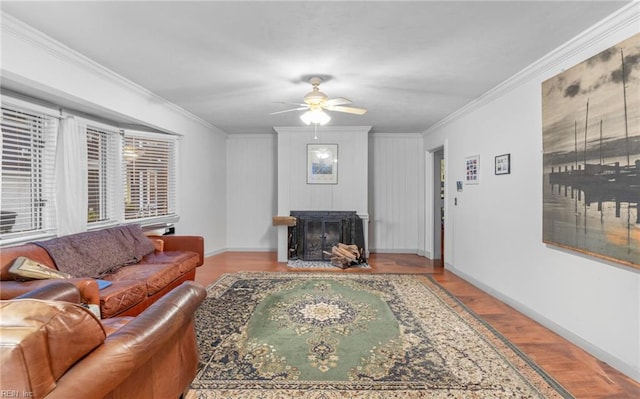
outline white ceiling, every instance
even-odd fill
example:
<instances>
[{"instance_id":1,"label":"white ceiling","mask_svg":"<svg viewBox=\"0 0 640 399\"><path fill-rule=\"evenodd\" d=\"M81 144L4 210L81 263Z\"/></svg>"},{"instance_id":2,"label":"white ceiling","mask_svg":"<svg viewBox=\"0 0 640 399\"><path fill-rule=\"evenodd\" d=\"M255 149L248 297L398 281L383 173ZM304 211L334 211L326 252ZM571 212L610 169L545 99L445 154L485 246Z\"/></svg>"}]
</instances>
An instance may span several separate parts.
<instances>
[{"instance_id":1,"label":"white ceiling","mask_svg":"<svg viewBox=\"0 0 640 399\"><path fill-rule=\"evenodd\" d=\"M269 133L273 126L302 126L298 112L268 115L291 107L277 102L299 103L311 87L307 82L309 76L318 75L326 78L320 89L330 97L347 97L353 106L370 110L365 116L331 113L333 125L371 125L374 132L395 133L420 132L481 95L623 6L625 1L493 1L390 1L384 2L362 1L258 1L194 1L98 2L94 1L44 2L1 1L1 9L121 75L193 113L228 133Z\"/></svg>"}]
</instances>

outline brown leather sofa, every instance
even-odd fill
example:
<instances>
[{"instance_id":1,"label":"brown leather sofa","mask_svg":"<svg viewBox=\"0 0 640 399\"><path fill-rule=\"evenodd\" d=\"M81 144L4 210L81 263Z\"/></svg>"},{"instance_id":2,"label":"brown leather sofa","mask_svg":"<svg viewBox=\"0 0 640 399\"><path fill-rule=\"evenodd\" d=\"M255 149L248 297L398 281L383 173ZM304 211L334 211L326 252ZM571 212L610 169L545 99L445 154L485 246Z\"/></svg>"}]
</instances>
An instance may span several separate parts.
<instances>
[{"instance_id":1,"label":"brown leather sofa","mask_svg":"<svg viewBox=\"0 0 640 399\"><path fill-rule=\"evenodd\" d=\"M79 299L78 288L64 281L55 281L50 285L18 298L0 302L0 391L4 397L22 397L56 399L85 398L89 399L178 398L186 393L196 373L198 356L194 325L194 312L206 296L206 289L194 282L185 282L165 295L136 317L116 317L101 321L80 304L31 298Z\"/></svg>"},{"instance_id":2,"label":"brown leather sofa","mask_svg":"<svg viewBox=\"0 0 640 399\"><path fill-rule=\"evenodd\" d=\"M87 253L87 264L101 260L101 256L107 257L114 252L102 235L106 232L114 234L134 231L135 243L122 242L121 238L118 245L126 247L121 251L129 250L133 247L139 247L141 242L146 245L150 245L153 250L134 262L111 267L108 273L97 276L76 271L73 278L66 280L74 283L80 291L82 303L98 305L103 319L118 316L136 316L165 294L185 281L194 280L196 268L204 263L204 242L201 236L163 236L145 237L138 226L120 226L100 231L95 231L60 237L46 241L63 250L71 241L77 254ZM49 250L35 243L29 243L0 249L0 299L11 299L17 296L51 283L51 280L16 281L15 277L9 273L9 269L17 257L23 256L53 269L62 269L51 256ZM95 277L109 281L112 285L100 290ZM75 259L81 263L83 259Z\"/></svg>"}]
</instances>

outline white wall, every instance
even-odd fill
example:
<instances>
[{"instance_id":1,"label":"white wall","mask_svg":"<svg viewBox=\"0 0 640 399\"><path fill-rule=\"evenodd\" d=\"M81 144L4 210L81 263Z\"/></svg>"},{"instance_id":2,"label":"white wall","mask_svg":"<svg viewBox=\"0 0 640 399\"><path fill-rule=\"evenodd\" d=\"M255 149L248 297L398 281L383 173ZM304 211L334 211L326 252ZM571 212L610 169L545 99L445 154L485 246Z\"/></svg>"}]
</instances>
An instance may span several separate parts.
<instances>
[{"instance_id":1,"label":"white wall","mask_svg":"<svg viewBox=\"0 0 640 399\"><path fill-rule=\"evenodd\" d=\"M424 241L424 158L422 134L386 134L376 133L369 136L369 203L370 225L369 245L372 252L407 253L425 254Z\"/></svg>"},{"instance_id":2,"label":"white wall","mask_svg":"<svg viewBox=\"0 0 640 399\"><path fill-rule=\"evenodd\" d=\"M563 250L542 244L542 165L541 82L636 33L639 29L640 4L636 3L554 52L462 111L425 133L425 149L430 150L445 145L446 169L446 220L445 257L448 268L548 326L635 379L640 381L640 270L616 265L573 252ZM479 153L481 169L479 186L465 185L462 192L456 192L455 181L464 179L464 158ZM494 176L494 156L505 153L511 153L512 171L510 175ZM453 205L456 197L459 205Z\"/></svg>"},{"instance_id":3,"label":"white wall","mask_svg":"<svg viewBox=\"0 0 640 399\"><path fill-rule=\"evenodd\" d=\"M277 215L277 142L275 134L229 135L227 139L227 185L226 189L227 197L227 250L256 251L275 251L277 246L277 229L272 224L272 216Z\"/></svg>"},{"instance_id":4,"label":"white wall","mask_svg":"<svg viewBox=\"0 0 640 399\"><path fill-rule=\"evenodd\" d=\"M179 172L178 211L180 219L176 226L176 234L187 235L199 235L204 237L205 247L205 254L209 255L223 251L227 247L226 238L227 223L226 212L227 204L225 189L227 176L226 171L226 143L224 135L209 131L198 131L184 127L184 136L180 143L181 150L179 164Z\"/></svg>"},{"instance_id":5,"label":"white wall","mask_svg":"<svg viewBox=\"0 0 640 399\"><path fill-rule=\"evenodd\" d=\"M179 166L178 209L181 218L176 227L178 234L201 235L205 237L205 251L210 254L226 247L226 165L225 134L221 131L161 98L123 78L4 13L2 17L2 61L1 70L3 82L11 82L12 87L21 87L30 92L37 91L49 99L60 99L67 104L74 104L104 117L115 116L164 131L183 135L180 141Z\"/></svg>"}]
</instances>

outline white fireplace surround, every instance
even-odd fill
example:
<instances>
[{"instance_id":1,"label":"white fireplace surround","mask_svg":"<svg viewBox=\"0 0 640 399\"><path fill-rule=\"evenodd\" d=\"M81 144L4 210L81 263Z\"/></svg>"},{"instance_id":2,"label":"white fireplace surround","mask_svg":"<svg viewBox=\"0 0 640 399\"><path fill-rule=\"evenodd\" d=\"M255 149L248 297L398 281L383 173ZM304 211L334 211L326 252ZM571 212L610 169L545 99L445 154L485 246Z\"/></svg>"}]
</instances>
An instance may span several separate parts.
<instances>
[{"instance_id":1,"label":"white fireplace surround","mask_svg":"<svg viewBox=\"0 0 640 399\"><path fill-rule=\"evenodd\" d=\"M368 136L371 126L318 126L316 131L313 125L301 127L273 127L278 136L278 167L277 174L278 178L277 207L279 216L287 216L292 211L308 210L345 211L355 211L362 220L366 248L368 253L368 227L369 223L368 204ZM307 184L307 144L338 144L338 184ZM288 239L286 226L278 226L278 262L287 262Z\"/></svg>"}]
</instances>

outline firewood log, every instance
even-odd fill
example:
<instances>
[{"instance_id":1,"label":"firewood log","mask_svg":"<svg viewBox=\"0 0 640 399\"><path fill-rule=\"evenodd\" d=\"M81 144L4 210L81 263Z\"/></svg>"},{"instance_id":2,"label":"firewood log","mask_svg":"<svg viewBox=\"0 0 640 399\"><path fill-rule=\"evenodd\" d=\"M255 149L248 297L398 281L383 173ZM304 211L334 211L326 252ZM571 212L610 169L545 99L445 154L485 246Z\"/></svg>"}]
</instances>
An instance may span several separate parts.
<instances>
[{"instance_id":1,"label":"firewood log","mask_svg":"<svg viewBox=\"0 0 640 399\"><path fill-rule=\"evenodd\" d=\"M346 268L353 264L357 264L363 261L362 255L365 249L358 248L358 246L353 244L349 245L341 243L339 243L331 248L331 252L323 251L323 255L324 254L329 256L332 264L342 268Z\"/></svg>"},{"instance_id":2,"label":"firewood log","mask_svg":"<svg viewBox=\"0 0 640 399\"><path fill-rule=\"evenodd\" d=\"M348 256L343 254L337 254L337 256L338 256L346 260L346 261L353 262L357 259L356 258L352 256Z\"/></svg>"},{"instance_id":3,"label":"firewood log","mask_svg":"<svg viewBox=\"0 0 640 399\"><path fill-rule=\"evenodd\" d=\"M341 247L340 243L337 247L334 247L336 252L343 254L346 256L355 256L354 252L348 247L343 245Z\"/></svg>"},{"instance_id":4,"label":"firewood log","mask_svg":"<svg viewBox=\"0 0 640 399\"><path fill-rule=\"evenodd\" d=\"M356 245L350 244L352 245L347 245L342 243L338 243L338 246L339 248L347 250L351 252L356 252L358 251L358 247Z\"/></svg>"}]
</instances>

